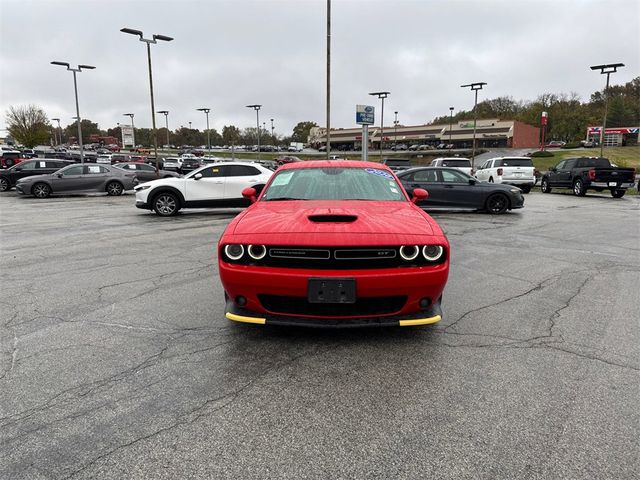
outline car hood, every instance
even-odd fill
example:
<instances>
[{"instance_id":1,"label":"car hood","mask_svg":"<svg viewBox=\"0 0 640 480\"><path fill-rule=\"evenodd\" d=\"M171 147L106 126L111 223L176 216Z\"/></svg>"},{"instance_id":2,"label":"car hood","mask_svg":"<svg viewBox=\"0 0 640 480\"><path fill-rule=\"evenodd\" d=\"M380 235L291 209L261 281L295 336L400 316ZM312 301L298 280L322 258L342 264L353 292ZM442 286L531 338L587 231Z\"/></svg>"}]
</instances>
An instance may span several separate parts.
<instances>
[{"instance_id":1,"label":"car hood","mask_svg":"<svg viewBox=\"0 0 640 480\"><path fill-rule=\"evenodd\" d=\"M233 236L245 236L249 240L258 236L264 241L274 242L295 243L313 241L349 243L356 242L365 237L373 239L381 244L407 241L407 237L442 235L441 230L434 231L428 215L408 202L362 201L283 201L261 201L253 205L237 218L230 232Z\"/></svg>"}]
</instances>

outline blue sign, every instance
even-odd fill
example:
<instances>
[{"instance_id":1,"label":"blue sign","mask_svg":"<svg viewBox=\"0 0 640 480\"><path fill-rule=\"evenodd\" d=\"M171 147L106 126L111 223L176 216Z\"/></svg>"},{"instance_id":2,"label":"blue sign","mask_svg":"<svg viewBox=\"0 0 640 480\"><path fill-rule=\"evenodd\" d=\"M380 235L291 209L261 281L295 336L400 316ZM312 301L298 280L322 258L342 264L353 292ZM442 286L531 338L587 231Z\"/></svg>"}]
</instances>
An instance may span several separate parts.
<instances>
[{"instance_id":1,"label":"blue sign","mask_svg":"<svg viewBox=\"0 0 640 480\"><path fill-rule=\"evenodd\" d=\"M356 105L356 123L362 125L373 125L375 118L375 109L373 106L365 105Z\"/></svg>"}]
</instances>

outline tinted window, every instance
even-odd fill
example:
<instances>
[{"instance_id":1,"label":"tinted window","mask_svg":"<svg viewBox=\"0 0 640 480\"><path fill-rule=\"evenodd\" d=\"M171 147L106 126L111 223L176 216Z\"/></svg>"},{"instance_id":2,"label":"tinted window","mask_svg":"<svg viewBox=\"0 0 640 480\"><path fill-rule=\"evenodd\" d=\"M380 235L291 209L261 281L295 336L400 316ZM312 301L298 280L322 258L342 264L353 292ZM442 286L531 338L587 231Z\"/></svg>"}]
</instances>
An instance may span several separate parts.
<instances>
[{"instance_id":1,"label":"tinted window","mask_svg":"<svg viewBox=\"0 0 640 480\"><path fill-rule=\"evenodd\" d=\"M497 166L509 167L513 167L517 166L522 167L526 166L529 167L533 166L532 160L528 159L522 159L512 158L514 159L504 158L506 159L499 160L496 165Z\"/></svg>"},{"instance_id":2,"label":"tinted window","mask_svg":"<svg viewBox=\"0 0 640 480\"><path fill-rule=\"evenodd\" d=\"M52 169L55 168L61 168L67 164L65 164L60 162L46 161L46 168Z\"/></svg>"},{"instance_id":3,"label":"tinted window","mask_svg":"<svg viewBox=\"0 0 640 480\"><path fill-rule=\"evenodd\" d=\"M437 174L435 170L422 170L417 172L413 176L413 180L417 182L437 182Z\"/></svg>"},{"instance_id":4,"label":"tinted window","mask_svg":"<svg viewBox=\"0 0 640 480\"><path fill-rule=\"evenodd\" d=\"M32 162L22 162L13 167L15 170L16 166L18 168L24 170L32 170L36 168L36 162L30 161Z\"/></svg>"},{"instance_id":5,"label":"tinted window","mask_svg":"<svg viewBox=\"0 0 640 480\"><path fill-rule=\"evenodd\" d=\"M465 159L454 159L452 160L443 160L442 163L443 166L454 167L471 167L471 164L469 160Z\"/></svg>"},{"instance_id":6,"label":"tinted window","mask_svg":"<svg viewBox=\"0 0 640 480\"><path fill-rule=\"evenodd\" d=\"M78 166L73 166L68 168L61 172L59 172L66 176L77 175L81 175L83 171L83 167L80 165L76 165Z\"/></svg>"},{"instance_id":7,"label":"tinted window","mask_svg":"<svg viewBox=\"0 0 640 480\"><path fill-rule=\"evenodd\" d=\"M441 173L444 183L467 183L468 181L467 177L466 177L459 172L447 170L442 170Z\"/></svg>"},{"instance_id":8,"label":"tinted window","mask_svg":"<svg viewBox=\"0 0 640 480\"><path fill-rule=\"evenodd\" d=\"M565 164L564 169L572 169L576 166L577 160L578 159L568 159L570 160L566 160Z\"/></svg>"},{"instance_id":9,"label":"tinted window","mask_svg":"<svg viewBox=\"0 0 640 480\"><path fill-rule=\"evenodd\" d=\"M202 177L205 178L219 177L226 176L225 171L226 167L215 166L215 167L206 168L202 170L201 169L198 173L202 174Z\"/></svg>"},{"instance_id":10,"label":"tinted window","mask_svg":"<svg viewBox=\"0 0 640 480\"><path fill-rule=\"evenodd\" d=\"M225 167L226 171L225 172L225 176L246 176L259 175L260 171L256 168L251 166L235 165L229 165Z\"/></svg>"},{"instance_id":11,"label":"tinted window","mask_svg":"<svg viewBox=\"0 0 640 480\"><path fill-rule=\"evenodd\" d=\"M155 168L149 165L145 165L139 164L141 165L137 165L137 169L143 171L151 172L155 172Z\"/></svg>"},{"instance_id":12,"label":"tinted window","mask_svg":"<svg viewBox=\"0 0 640 480\"><path fill-rule=\"evenodd\" d=\"M561 161L561 162L557 164L555 168L559 170L563 169L566 162L567 161Z\"/></svg>"},{"instance_id":13,"label":"tinted window","mask_svg":"<svg viewBox=\"0 0 640 480\"><path fill-rule=\"evenodd\" d=\"M580 167L607 168L611 166L609 160L605 158L583 158L579 160L578 165Z\"/></svg>"}]
</instances>

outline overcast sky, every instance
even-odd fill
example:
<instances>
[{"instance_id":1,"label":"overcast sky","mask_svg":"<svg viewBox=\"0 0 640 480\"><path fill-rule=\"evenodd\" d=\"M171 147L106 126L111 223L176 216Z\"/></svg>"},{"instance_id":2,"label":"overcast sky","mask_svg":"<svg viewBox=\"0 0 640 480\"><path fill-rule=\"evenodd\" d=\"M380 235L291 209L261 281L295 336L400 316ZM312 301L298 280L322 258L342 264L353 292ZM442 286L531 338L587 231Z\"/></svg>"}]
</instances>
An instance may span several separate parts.
<instances>
[{"instance_id":1,"label":"overcast sky","mask_svg":"<svg viewBox=\"0 0 640 480\"><path fill-rule=\"evenodd\" d=\"M233 124L241 128L255 125L255 114L244 105L261 103L260 122L275 118L276 133L289 134L296 122L310 120L325 125L326 0L202 0L159 0L137 1L99 0L0 0L0 129L5 127L4 113L10 105L37 104L51 117L61 117L63 125L70 124L75 113L72 74L49 63L54 60L95 65L97 69L78 74L81 117L96 121L103 130L129 120L121 115L133 111L137 127L150 127L151 119L145 45L133 36L118 32L122 26L142 30L146 35L165 34L176 40L152 45L156 110L169 110L169 128L174 129L191 121L194 128L205 129L205 116L195 108L211 107L211 127L220 130L224 124ZM385 103L385 124L392 124L395 109L402 124L422 124L448 112L448 108L471 109L474 95L459 85L479 81L488 82L479 99L509 95L517 99L533 99L542 92L576 92L586 101L591 92L604 87L604 77L589 70L589 65L621 62L627 65L611 78L618 85L640 75L640 2L636 0L577 1L489 0L332 0L332 127L354 127L356 103L379 105L367 92L386 89L392 93ZM158 114L158 126L164 125L164 117Z\"/></svg>"}]
</instances>

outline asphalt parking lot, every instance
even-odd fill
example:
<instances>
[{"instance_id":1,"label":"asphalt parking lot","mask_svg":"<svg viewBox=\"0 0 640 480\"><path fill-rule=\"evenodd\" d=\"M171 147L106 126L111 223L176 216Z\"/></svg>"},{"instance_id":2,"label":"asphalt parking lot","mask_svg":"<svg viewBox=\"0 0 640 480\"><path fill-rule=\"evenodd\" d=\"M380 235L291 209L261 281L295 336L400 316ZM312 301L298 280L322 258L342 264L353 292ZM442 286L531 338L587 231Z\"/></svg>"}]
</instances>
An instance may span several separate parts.
<instances>
[{"instance_id":1,"label":"asphalt parking lot","mask_svg":"<svg viewBox=\"0 0 640 480\"><path fill-rule=\"evenodd\" d=\"M12 192L0 194L0 218L2 287L0 333L0 479L77 478L381 478L531 479L554 478L638 478L640 467L640 287L640 196L613 199L605 194L576 198L569 194L527 194L524 209L500 216L453 212L433 214L453 244L451 273L444 298L444 320L433 327L337 331L273 328L234 324L223 318L223 293L217 276L215 242L236 211L185 211L174 218L162 218L135 208L133 195L117 197L20 198Z\"/></svg>"}]
</instances>

